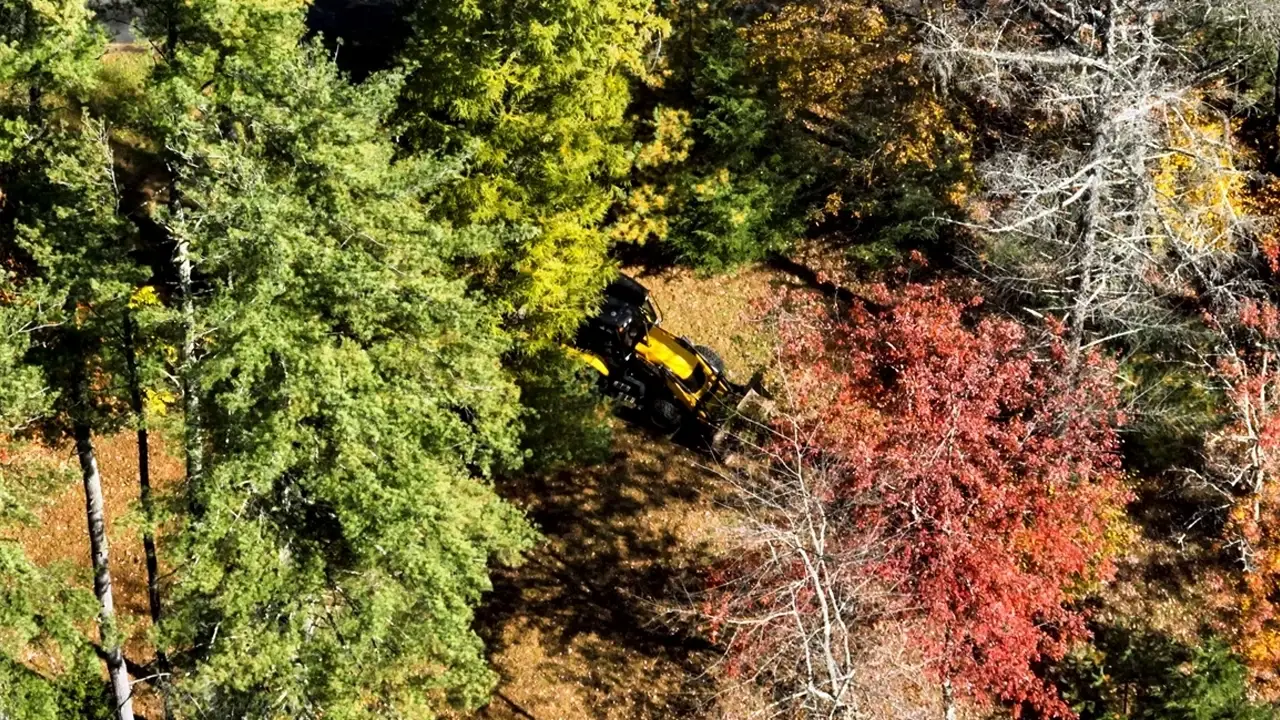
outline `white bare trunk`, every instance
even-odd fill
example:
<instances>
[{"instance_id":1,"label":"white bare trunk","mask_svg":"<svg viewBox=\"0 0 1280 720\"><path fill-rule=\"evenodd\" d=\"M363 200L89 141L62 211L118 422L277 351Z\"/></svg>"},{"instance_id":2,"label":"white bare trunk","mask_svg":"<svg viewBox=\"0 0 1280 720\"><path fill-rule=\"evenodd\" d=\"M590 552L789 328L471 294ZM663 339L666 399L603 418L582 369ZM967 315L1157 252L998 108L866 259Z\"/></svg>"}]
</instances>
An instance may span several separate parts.
<instances>
[{"instance_id":1,"label":"white bare trunk","mask_svg":"<svg viewBox=\"0 0 1280 720\"><path fill-rule=\"evenodd\" d=\"M101 478L92 442L91 428L84 422L77 422L74 428L75 443L81 469L85 493L87 522L90 541L95 594L100 606L99 618L101 641L116 706L115 715L121 720L133 720L132 690L121 649L115 619Z\"/></svg>"},{"instance_id":2,"label":"white bare trunk","mask_svg":"<svg viewBox=\"0 0 1280 720\"><path fill-rule=\"evenodd\" d=\"M1095 267L1098 262L1098 245L1103 223L1103 168L1112 150L1111 119L1114 85L1109 73L1102 73L1098 93L1101 109L1096 123L1086 183L1085 207L1081 221L1080 278L1070 319L1069 363L1074 368L1078 362L1086 327L1099 291L1096 285ZM1103 23L1102 62L1108 66L1114 61L1115 43L1115 2L1108 2Z\"/></svg>"},{"instance_id":3,"label":"white bare trunk","mask_svg":"<svg viewBox=\"0 0 1280 720\"><path fill-rule=\"evenodd\" d=\"M192 265L189 242L179 237L174 257L178 272L181 303L182 342L179 369L179 377L183 399L184 423L185 428L184 449L186 456L186 472L189 492L194 490L194 485L203 472L203 439L199 417L199 397L194 378L197 329L195 303L193 292Z\"/></svg>"},{"instance_id":4,"label":"white bare trunk","mask_svg":"<svg viewBox=\"0 0 1280 720\"><path fill-rule=\"evenodd\" d=\"M1039 123L1052 123L1064 142L1023 141L1012 136L981 166L988 197L970 227L981 230L974 266L1032 304L1028 309L1066 319L1068 357L1073 366L1088 348L1108 340L1179 327L1169 304L1214 243L1185 243L1161 223L1168 211L1159 207L1154 170L1167 150L1167 123L1196 107L1195 80L1181 70L1179 50L1156 33L1156 19L1188 9L1182 0L1061 0L1047 5L1037 0L1013 0L1007 3L962 5L927 21L928 53L945 77ZM1206 151L1205 168L1218 168L1218 161Z\"/></svg>"},{"instance_id":5,"label":"white bare trunk","mask_svg":"<svg viewBox=\"0 0 1280 720\"><path fill-rule=\"evenodd\" d=\"M178 170L176 166L170 168L171 174L168 191L170 235L175 240L174 264L178 274L182 336L179 361L178 376L183 402L184 428L184 450L186 457L186 474L188 498L191 512L199 513L193 500L197 483L203 471L203 438L199 417L200 403L194 375L196 364L196 350L198 333L194 292L193 271L190 242L185 236L182 222L184 214L179 187ZM170 47L175 47L177 39L175 25L170 26Z\"/></svg>"}]
</instances>

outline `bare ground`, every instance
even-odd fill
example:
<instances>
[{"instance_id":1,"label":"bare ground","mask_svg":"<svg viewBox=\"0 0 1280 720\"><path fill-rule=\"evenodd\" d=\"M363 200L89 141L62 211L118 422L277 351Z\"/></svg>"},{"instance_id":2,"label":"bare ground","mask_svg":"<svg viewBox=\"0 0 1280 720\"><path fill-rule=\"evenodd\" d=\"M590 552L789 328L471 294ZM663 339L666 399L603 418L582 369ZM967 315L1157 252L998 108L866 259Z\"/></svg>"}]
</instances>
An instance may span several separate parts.
<instances>
[{"instance_id":1,"label":"bare ground","mask_svg":"<svg viewBox=\"0 0 1280 720\"><path fill-rule=\"evenodd\" d=\"M625 719L691 717L698 712L709 687L702 673L716 657L712 647L669 622L668 610L679 603L714 536L716 524L715 485L698 456L637 428L618 428L612 458L593 468L520 478L500 488L508 498L525 508L546 538L522 567L497 573L494 591L481 613L480 624L501 682L496 698L479 716L492 719Z\"/></svg>"},{"instance_id":2,"label":"bare ground","mask_svg":"<svg viewBox=\"0 0 1280 720\"><path fill-rule=\"evenodd\" d=\"M761 265L751 265L726 274L708 278L686 269L672 268L653 273L638 267L623 268L648 288L663 313L663 325L668 329L714 349L723 357L733 378L742 382L756 369L770 363L773 353L772 339L763 331L760 305L779 291L800 285L796 279Z\"/></svg>"},{"instance_id":3,"label":"bare ground","mask_svg":"<svg viewBox=\"0 0 1280 720\"><path fill-rule=\"evenodd\" d=\"M110 562L117 616L126 634L125 655L132 662L144 664L154 659L154 647L147 638L151 626L147 596L147 577L137 508L140 492L136 435L129 430L96 439L95 446L101 473L109 538ZM92 590L91 562L86 522L84 493L77 460L72 447L47 448L30 445L24 452L38 455L58 468L58 485L45 504L36 510L37 523L33 526L6 529L5 536L17 540L34 562L46 566L56 562L71 562L80 569L74 578L85 590ZM183 472L181 461L169 451L160 433L153 433L150 440L150 460L153 486L160 490L180 482ZM135 708L141 717L157 717L158 704L144 682L135 685Z\"/></svg>"},{"instance_id":4,"label":"bare ground","mask_svg":"<svg viewBox=\"0 0 1280 720\"><path fill-rule=\"evenodd\" d=\"M95 443L103 484L115 604L129 631L130 639L126 647L130 660L147 663L153 653L144 638L150 626L147 599L146 571L137 508L139 497L137 445L134 432L121 432L110 436L97 438ZM33 562L44 565L59 561L71 561L85 571L76 577L86 589L91 589L90 560L83 491L77 461L72 448L34 449L60 465L62 482L47 504L37 510L38 524L6 533L19 541ZM150 457L153 486L163 488L178 483L183 475L182 463L169 452L162 438L152 435Z\"/></svg>"}]
</instances>

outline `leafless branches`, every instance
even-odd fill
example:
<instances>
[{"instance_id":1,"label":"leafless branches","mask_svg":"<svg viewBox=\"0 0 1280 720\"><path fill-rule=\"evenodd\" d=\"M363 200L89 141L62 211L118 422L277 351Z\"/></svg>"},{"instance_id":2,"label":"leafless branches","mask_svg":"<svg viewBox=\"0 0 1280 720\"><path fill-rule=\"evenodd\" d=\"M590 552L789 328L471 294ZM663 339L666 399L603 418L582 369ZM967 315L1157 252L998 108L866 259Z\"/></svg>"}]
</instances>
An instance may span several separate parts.
<instances>
[{"instance_id":1,"label":"leafless branches","mask_svg":"<svg viewBox=\"0 0 1280 720\"><path fill-rule=\"evenodd\" d=\"M927 687L922 660L914 657L903 637L904 626L893 621L900 598L871 569L885 557L888 534L883 529L861 527L857 522L859 502L835 498L834 486L844 474L839 460L817 453L795 423L790 437L770 429L768 446L749 444L732 465L713 468L730 489L731 525L721 581L707 596L703 612L728 649L726 674L739 680L724 691L735 701L734 717L781 718L912 718L938 715L919 695L919 687ZM917 689L915 700L907 703L897 691L909 686Z\"/></svg>"},{"instance_id":2,"label":"leafless branches","mask_svg":"<svg viewBox=\"0 0 1280 720\"><path fill-rule=\"evenodd\" d=\"M1066 319L1075 353L1090 344L1088 339L1175 330L1181 322L1171 307L1187 295L1227 290L1237 277L1223 268L1248 220L1223 192L1216 197L1194 181L1230 190L1236 170L1206 138L1229 146L1231 126L1214 118L1200 102L1197 84L1205 81L1183 60L1181 48L1159 26L1189 4L1183 0L1015 0L982 5L983 10L942 12L928 21L929 58L945 79L1022 126L1020 132L1007 132L981 171L985 195L970 226L981 237L974 265L1023 299ZM1204 132L1205 125L1220 124L1222 132ZM1183 216L1207 221L1186 224Z\"/></svg>"}]
</instances>

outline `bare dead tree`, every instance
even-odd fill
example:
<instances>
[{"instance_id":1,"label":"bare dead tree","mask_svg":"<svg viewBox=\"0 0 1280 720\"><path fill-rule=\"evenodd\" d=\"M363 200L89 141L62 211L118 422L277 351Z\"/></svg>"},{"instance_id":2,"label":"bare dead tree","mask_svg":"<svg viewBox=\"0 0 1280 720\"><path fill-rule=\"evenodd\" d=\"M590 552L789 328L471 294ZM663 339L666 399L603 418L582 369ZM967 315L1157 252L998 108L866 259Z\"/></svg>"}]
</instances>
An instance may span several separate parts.
<instances>
[{"instance_id":1,"label":"bare dead tree","mask_svg":"<svg viewBox=\"0 0 1280 720\"><path fill-rule=\"evenodd\" d=\"M1280 344L1274 305L1243 300L1240 307L1229 307L1211 321L1213 344L1206 349L1193 348L1203 373L1226 400L1226 422L1206 436L1201 467L1185 469L1185 473L1195 489L1203 491L1216 500L1199 516L1218 514L1237 508L1248 514L1237 519L1255 527L1265 522L1263 505L1269 487L1273 486L1278 472L1275 434L1280 415ZM1241 570L1250 574L1258 569L1257 550L1248 534L1236 527L1225 540L1224 547L1233 554ZM1243 322L1231 312L1254 317Z\"/></svg>"},{"instance_id":2,"label":"bare dead tree","mask_svg":"<svg viewBox=\"0 0 1280 720\"><path fill-rule=\"evenodd\" d=\"M1228 421L1207 436L1202 461L1179 471L1209 498L1191 523L1216 515L1226 527L1226 543L1244 573L1258 572L1259 540L1274 482L1278 342L1251 330L1240 321L1241 311L1271 296L1254 241L1269 220L1252 215L1247 198L1253 178L1234 137L1233 104L1215 96L1213 84L1247 61L1265 43L1242 44L1239 57L1208 58L1184 39L1212 26L1235 26L1243 39L1250 21L1272 29L1280 14L1274 3L1247 0L1005 0L938 14L928 20L931 60L950 83L965 88L1026 129L1000 137L1001 149L982 167L985 195L970 224L979 239L973 267L1030 304L1066 318L1071 363L1090 347L1118 339L1173 335L1176 342L1166 344L1227 399Z\"/></svg>"},{"instance_id":3,"label":"bare dead tree","mask_svg":"<svg viewBox=\"0 0 1280 720\"><path fill-rule=\"evenodd\" d=\"M1091 345L1146 332L1176 330L1182 322L1174 310L1179 299L1228 283L1233 275L1222 268L1223 249L1242 231L1234 221L1202 233L1170 227L1170 219L1183 211L1178 191L1159 185L1160 167L1170 156L1225 173L1220 157L1193 143L1171 144L1172 132L1206 114L1196 90L1209 79L1188 62L1178 42L1162 33L1162 26L1190 5L1183 0L1011 0L935 14L926 21L929 37L928 56L947 82L980 97L993 111L1016 117L1023 131L1005 134L981 172L986 194L971 224L981 238L974 267L1024 299L1066 319L1072 361Z\"/></svg>"}]
</instances>

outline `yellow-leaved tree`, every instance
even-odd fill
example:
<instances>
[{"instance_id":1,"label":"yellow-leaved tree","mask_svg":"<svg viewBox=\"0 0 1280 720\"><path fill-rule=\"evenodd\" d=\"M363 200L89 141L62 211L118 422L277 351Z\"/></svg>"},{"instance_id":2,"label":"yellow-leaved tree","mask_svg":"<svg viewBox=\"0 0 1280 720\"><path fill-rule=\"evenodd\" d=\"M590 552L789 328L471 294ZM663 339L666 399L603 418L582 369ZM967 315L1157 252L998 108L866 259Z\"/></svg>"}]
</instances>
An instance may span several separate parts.
<instances>
[{"instance_id":1,"label":"yellow-leaved tree","mask_svg":"<svg viewBox=\"0 0 1280 720\"><path fill-rule=\"evenodd\" d=\"M422 5L412 17L413 35L404 59L412 71L402 92L399 117L407 143L419 153L460 152L468 156L469 171L442 196L441 212L455 223L514 224L528 229L482 258L475 266L489 293L504 303L509 325L524 340L537 346L572 333L610 278L608 233L602 228L617 186L630 170L631 123L626 114L633 83L647 72L646 54L667 27L648 0L561 0L533 3L522 0L467 0Z\"/></svg>"},{"instance_id":2,"label":"yellow-leaved tree","mask_svg":"<svg viewBox=\"0 0 1280 720\"><path fill-rule=\"evenodd\" d=\"M1157 234L1184 246L1212 252L1233 252L1236 248L1252 210L1246 168L1254 159L1251 153L1236 140L1239 122L1206 111L1201 102L1189 102L1168 107L1163 114L1165 135L1163 147L1153 168L1154 200L1158 222Z\"/></svg>"}]
</instances>

